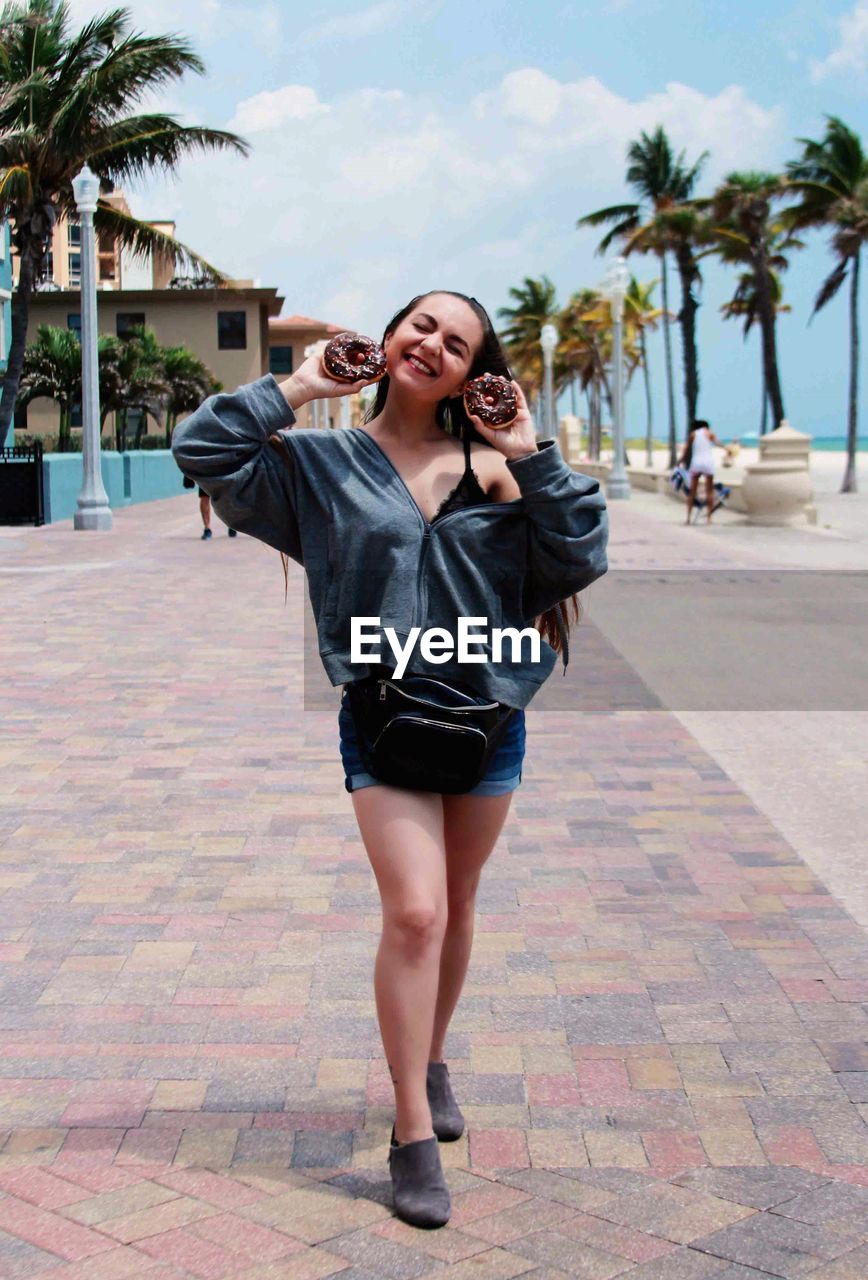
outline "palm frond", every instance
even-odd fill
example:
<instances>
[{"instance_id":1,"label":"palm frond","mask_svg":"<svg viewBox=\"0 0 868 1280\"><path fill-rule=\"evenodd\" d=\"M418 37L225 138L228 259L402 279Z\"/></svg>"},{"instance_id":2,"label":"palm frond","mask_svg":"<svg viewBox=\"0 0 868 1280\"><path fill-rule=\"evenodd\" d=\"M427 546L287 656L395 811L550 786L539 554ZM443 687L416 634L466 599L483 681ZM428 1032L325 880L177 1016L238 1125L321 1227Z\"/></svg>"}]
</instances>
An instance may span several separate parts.
<instances>
[{"instance_id":1,"label":"palm frond","mask_svg":"<svg viewBox=\"0 0 868 1280\"><path fill-rule=\"evenodd\" d=\"M225 282L225 274L183 243L160 231L156 228L100 201L94 217L94 227L97 232L118 242L135 256L146 258L165 255L182 271L194 269L217 284Z\"/></svg>"}]
</instances>

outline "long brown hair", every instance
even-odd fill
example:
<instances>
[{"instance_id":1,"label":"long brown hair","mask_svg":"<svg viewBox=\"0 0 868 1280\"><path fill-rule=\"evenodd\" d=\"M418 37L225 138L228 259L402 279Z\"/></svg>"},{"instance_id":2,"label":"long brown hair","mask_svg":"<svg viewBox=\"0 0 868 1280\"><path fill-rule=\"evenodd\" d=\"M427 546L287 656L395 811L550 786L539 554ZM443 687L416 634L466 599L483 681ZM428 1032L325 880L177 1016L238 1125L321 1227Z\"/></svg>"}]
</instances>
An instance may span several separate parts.
<instances>
[{"instance_id":1,"label":"long brown hair","mask_svg":"<svg viewBox=\"0 0 868 1280\"><path fill-rule=\"evenodd\" d=\"M468 381L486 372L512 379L512 375L502 346L488 313L476 298L451 290L431 290L415 297L395 314L385 327L383 342L413 310L426 298L435 294L445 294L461 299L473 310L482 325L483 339L468 371ZM444 431L462 440L468 439L479 442L490 448L494 447L477 432L465 411L462 396L442 399L435 408L435 421ZM563 647L557 605L535 618L533 624L556 652L561 653ZM377 383L375 400L365 415L364 422L370 422L384 410L388 396L389 378L388 374ZM573 595L563 602L563 621L566 634L579 620L582 613L578 595Z\"/></svg>"}]
</instances>

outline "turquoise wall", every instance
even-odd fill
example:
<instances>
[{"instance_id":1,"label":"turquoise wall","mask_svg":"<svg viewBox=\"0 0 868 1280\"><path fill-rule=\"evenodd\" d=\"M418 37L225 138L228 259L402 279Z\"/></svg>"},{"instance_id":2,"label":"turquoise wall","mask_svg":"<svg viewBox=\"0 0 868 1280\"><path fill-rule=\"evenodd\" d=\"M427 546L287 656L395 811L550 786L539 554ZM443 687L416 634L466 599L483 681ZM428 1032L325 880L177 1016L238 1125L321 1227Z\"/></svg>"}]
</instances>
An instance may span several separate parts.
<instances>
[{"instance_id":1,"label":"turquoise wall","mask_svg":"<svg viewBox=\"0 0 868 1280\"><path fill-rule=\"evenodd\" d=\"M102 477L111 509L116 509L136 503L175 496L183 492L183 478L169 450L133 450L125 453L101 452ZM45 521L49 523L73 518L82 482L82 453L44 454L44 471Z\"/></svg>"},{"instance_id":2,"label":"turquoise wall","mask_svg":"<svg viewBox=\"0 0 868 1280\"><path fill-rule=\"evenodd\" d=\"M0 290L12 292L12 269L9 226L7 222L0 222L0 241L3 251L0 255ZM11 340L11 301L0 296L0 305L3 321L2 327L3 341L0 345L0 377L5 371L9 347ZM10 423L8 445L13 444L13 430ZM8 442L0 438L0 448Z\"/></svg>"}]
</instances>

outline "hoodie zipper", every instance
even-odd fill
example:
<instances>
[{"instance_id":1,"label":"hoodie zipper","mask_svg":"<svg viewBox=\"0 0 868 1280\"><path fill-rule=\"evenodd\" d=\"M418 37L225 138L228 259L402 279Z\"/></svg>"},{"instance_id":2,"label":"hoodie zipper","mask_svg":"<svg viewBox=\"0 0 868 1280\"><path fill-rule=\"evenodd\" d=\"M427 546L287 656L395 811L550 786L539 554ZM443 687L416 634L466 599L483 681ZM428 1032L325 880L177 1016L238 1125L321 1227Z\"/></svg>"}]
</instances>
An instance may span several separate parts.
<instances>
[{"instance_id":1,"label":"hoodie zipper","mask_svg":"<svg viewBox=\"0 0 868 1280\"><path fill-rule=\"evenodd\" d=\"M471 504L431 521L426 518L419 505L400 473L385 451L371 435L363 430L359 429L384 460L399 482L409 503L414 510L423 528L422 541L417 567L416 588L414 604L414 613L411 628L425 621L424 615L427 608L427 590L424 579L424 569L431 543L432 534L435 527L472 510L494 510L515 508L522 500L516 499L505 502L491 502ZM381 701L385 695L385 690L381 687ZM421 599L424 591L424 607Z\"/></svg>"}]
</instances>

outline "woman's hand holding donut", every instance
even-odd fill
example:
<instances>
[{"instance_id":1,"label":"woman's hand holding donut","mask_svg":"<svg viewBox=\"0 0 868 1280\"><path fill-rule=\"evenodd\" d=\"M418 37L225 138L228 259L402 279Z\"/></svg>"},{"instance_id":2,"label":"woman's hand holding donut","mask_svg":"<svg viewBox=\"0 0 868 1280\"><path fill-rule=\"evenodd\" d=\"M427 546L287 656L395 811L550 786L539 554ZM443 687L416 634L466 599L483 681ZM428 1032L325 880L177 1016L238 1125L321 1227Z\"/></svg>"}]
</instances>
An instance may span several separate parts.
<instances>
[{"instance_id":1,"label":"woman's hand holding donut","mask_svg":"<svg viewBox=\"0 0 868 1280\"><path fill-rule=\"evenodd\" d=\"M517 404L517 412L515 417L510 423L496 428L488 426L476 415L468 413L470 419L479 435L490 443L510 461L537 451L537 440L533 421L525 397L519 384L513 380L512 385L515 391Z\"/></svg>"},{"instance_id":2,"label":"woman's hand holding donut","mask_svg":"<svg viewBox=\"0 0 868 1280\"><path fill-rule=\"evenodd\" d=\"M290 407L294 410L313 400L335 398L356 393L379 379L360 379L354 382L349 382L333 378L326 373L320 355L310 355L289 378L279 383L280 389Z\"/></svg>"}]
</instances>

